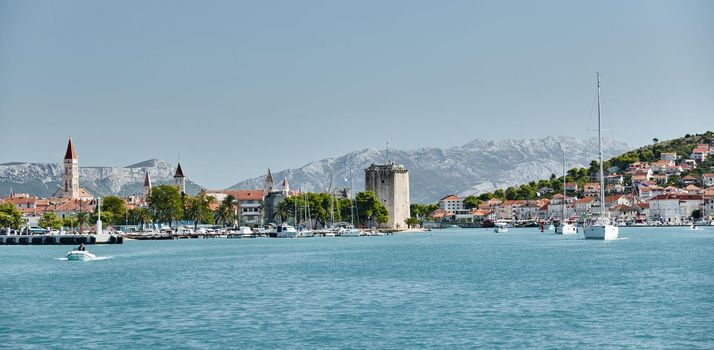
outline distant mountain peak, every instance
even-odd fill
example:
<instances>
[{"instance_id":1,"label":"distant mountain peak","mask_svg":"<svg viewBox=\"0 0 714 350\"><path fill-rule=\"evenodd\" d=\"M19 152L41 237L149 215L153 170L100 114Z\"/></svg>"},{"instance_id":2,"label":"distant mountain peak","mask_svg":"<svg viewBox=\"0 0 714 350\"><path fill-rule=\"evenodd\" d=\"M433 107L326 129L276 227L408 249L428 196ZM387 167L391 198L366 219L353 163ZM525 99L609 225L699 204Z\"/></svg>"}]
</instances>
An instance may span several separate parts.
<instances>
[{"instance_id":1,"label":"distant mountain peak","mask_svg":"<svg viewBox=\"0 0 714 350\"><path fill-rule=\"evenodd\" d=\"M493 140L475 139L461 146L445 148L430 147L407 150L390 149L389 160L406 165L410 172L410 192L412 201L421 203L434 202L446 194L453 193L464 195L489 191L499 188L520 184L547 177L552 173L560 173L562 166L561 145L565 149L569 167L587 166L591 160L597 157L597 139L582 140L569 136L550 136L536 139L511 139ZM313 161L299 168L272 172L275 178L287 177L293 187L311 191L322 191L328 187L331 174L334 170L333 187L345 187L350 185L341 180L349 176L349 170L352 169L354 191L362 191L364 187L364 178L363 169L373 163L386 163L386 151L373 148L366 148L361 150L350 152L342 156ZM617 155L631 149L627 144L607 139L604 152L607 157ZM238 189L262 188L262 176L242 181L230 187Z\"/></svg>"}]
</instances>

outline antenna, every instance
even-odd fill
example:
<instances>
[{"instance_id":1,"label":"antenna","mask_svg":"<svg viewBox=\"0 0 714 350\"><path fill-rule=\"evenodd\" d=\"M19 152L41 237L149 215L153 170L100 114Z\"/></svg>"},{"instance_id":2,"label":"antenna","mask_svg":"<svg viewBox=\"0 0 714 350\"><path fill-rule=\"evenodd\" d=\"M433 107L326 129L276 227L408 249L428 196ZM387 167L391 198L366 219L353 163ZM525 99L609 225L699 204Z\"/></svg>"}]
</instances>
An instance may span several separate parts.
<instances>
[{"instance_id":1,"label":"antenna","mask_svg":"<svg viewBox=\"0 0 714 350\"><path fill-rule=\"evenodd\" d=\"M387 140L386 145L386 152L387 164L391 163L390 162L389 155L389 143Z\"/></svg>"}]
</instances>

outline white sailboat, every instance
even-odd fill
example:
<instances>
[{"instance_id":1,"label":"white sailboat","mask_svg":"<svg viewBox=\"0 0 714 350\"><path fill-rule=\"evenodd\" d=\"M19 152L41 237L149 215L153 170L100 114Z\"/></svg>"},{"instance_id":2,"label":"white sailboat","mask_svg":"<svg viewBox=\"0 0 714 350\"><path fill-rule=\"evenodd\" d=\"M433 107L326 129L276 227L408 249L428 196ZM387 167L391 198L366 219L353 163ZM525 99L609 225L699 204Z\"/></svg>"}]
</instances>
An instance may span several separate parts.
<instances>
[{"instance_id":1,"label":"white sailboat","mask_svg":"<svg viewBox=\"0 0 714 350\"><path fill-rule=\"evenodd\" d=\"M563 155L563 193L562 212L560 224L555 227L555 233L564 235L575 234L577 233L577 228L571 223L567 220L566 207L567 202L566 199L566 172L565 151L561 143Z\"/></svg>"},{"instance_id":2,"label":"white sailboat","mask_svg":"<svg viewBox=\"0 0 714 350\"><path fill-rule=\"evenodd\" d=\"M600 88L600 77L598 72L597 74L597 106L598 124L599 168L600 192L599 196L600 206L600 215L592 220L590 224L584 228L584 233L585 239L593 239L610 240L617 239L619 234L619 227L612 225L611 221L606 212L604 174L603 161L601 123Z\"/></svg>"},{"instance_id":3,"label":"white sailboat","mask_svg":"<svg viewBox=\"0 0 714 350\"><path fill-rule=\"evenodd\" d=\"M352 196L352 182L351 167L350 169L349 175L350 179L350 209L351 225L345 228L341 228L338 232L339 235L343 237L358 237L364 234L361 230L354 227L354 218L355 214L354 205L354 200L355 200Z\"/></svg>"}]
</instances>

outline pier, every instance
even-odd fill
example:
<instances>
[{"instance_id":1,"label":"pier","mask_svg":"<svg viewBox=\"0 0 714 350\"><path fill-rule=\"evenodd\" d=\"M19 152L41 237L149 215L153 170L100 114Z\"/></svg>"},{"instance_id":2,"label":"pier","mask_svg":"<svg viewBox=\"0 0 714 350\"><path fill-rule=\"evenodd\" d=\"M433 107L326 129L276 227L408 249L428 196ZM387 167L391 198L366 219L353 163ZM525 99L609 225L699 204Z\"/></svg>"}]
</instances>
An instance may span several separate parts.
<instances>
[{"instance_id":1,"label":"pier","mask_svg":"<svg viewBox=\"0 0 714 350\"><path fill-rule=\"evenodd\" d=\"M61 234L59 235L0 235L0 245L76 245L83 244L87 245L94 244L123 244L123 237L119 235L109 234L90 235L84 234Z\"/></svg>"}]
</instances>

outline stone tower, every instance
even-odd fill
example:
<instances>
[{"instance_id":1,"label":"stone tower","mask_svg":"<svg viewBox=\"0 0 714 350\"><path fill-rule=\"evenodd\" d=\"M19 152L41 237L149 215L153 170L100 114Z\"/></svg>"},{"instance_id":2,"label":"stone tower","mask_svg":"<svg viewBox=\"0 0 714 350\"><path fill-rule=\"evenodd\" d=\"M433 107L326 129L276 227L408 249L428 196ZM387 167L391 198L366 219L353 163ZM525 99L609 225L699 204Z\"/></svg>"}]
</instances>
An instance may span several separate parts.
<instances>
[{"instance_id":1,"label":"stone tower","mask_svg":"<svg viewBox=\"0 0 714 350\"><path fill-rule=\"evenodd\" d=\"M266 177L264 181L264 190L265 194L267 194L273 191L274 184L272 174L270 170L270 168L268 168L268 172Z\"/></svg>"},{"instance_id":2,"label":"stone tower","mask_svg":"<svg viewBox=\"0 0 714 350\"><path fill-rule=\"evenodd\" d=\"M174 176L175 183L179 190L179 191L182 195L186 193L186 181L185 176L182 170L180 163L179 162Z\"/></svg>"},{"instance_id":3,"label":"stone tower","mask_svg":"<svg viewBox=\"0 0 714 350\"><path fill-rule=\"evenodd\" d=\"M144 198L148 198L149 194L150 196L151 186L152 188L149 172L147 169L145 173L144 186Z\"/></svg>"},{"instance_id":4,"label":"stone tower","mask_svg":"<svg viewBox=\"0 0 714 350\"><path fill-rule=\"evenodd\" d=\"M405 219L410 217L409 176L408 170L402 165L390 163L381 165L371 164L365 171L365 190L375 193L382 203L387 209L389 213L389 221L383 226L395 229L406 228Z\"/></svg>"},{"instance_id":5,"label":"stone tower","mask_svg":"<svg viewBox=\"0 0 714 350\"><path fill-rule=\"evenodd\" d=\"M79 170L78 159L73 144L72 140L70 137L63 163L63 170L62 189L60 197L65 198L70 198L75 199L80 197L79 176Z\"/></svg>"}]
</instances>

